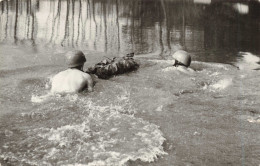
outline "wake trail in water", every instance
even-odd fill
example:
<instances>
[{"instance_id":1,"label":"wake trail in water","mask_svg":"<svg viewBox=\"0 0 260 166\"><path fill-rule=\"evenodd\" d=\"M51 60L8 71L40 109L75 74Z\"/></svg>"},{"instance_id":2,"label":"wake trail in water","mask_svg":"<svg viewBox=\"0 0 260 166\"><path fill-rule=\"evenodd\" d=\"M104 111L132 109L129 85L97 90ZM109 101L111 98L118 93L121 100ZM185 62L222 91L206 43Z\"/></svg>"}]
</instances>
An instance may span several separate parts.
<instances>
[{"instance_id":1,"label":"wake trail in water","mask_svg":"<svg viewBox=\"0 0 260 166\"><path fill-rule=\"evenodd\" d=\"M33 95L31 101L38 105L39 108L33 112L21 114L18 123L15 127L9 128L7 133L13 133L8 135L8 139L3 146L2 152L0 156L0 161L11 164L46 165L85 165L89 166L93 165L106 166L124 165L130 160L134 161L138 159L145 162L151 162L157 159L159 156L167 154L163 149L162 145L165 139L157 126L134 116L134 110L126 110L131 108L124 105L111 104L106 106L102 106L98 105L89 98L80 96L77 94L55 95L50 93L42 96ZM128 97L124 94L119 95L117 100L127 104Z\"/></svg>"}]
</instances>

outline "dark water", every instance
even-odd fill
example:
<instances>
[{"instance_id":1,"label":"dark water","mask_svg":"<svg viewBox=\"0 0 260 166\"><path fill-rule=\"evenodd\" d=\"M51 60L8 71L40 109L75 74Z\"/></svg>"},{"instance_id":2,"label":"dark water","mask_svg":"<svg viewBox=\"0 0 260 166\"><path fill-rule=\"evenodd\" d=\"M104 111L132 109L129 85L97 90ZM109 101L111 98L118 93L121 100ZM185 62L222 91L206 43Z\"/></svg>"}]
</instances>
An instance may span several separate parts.
<instances>
[{"instance_id":1,"label":"dark water","mask_svg":"<svg viewBox=\"0 0 260 166\"><path fill-rule=\"evenodd\" d=\"M43 1L37 0L17 0L7 1L5 0L1 2L1 34L0 39L1 43L13 43L21 45L29 45L37 50L37 46L48 46L53 47L57 46L82 48L89 50L96 50L104 52L121 53L134 52L137 54L156 53L162 56L167 56L181 48L186 50L195 54L197 60L227 63L236 61L237 51L247 51L256 54L260 54L260 13L260 5L257 1L224 3L223 1L213 0L200 1L198 0L191 1L171 0L134 0L130 1L126 0L47 0Z\"/></svg>"},{"instance_id":2,"label":"dark water","mask_svg":"<svg viewBox=\"0 0 260 166\"><path fill-rule=\"evenodd\" d=\"M260 37L259 7L260 3L256 1L227 3L213 0L176 1L164 0L39 0L5 0L0 2L0 93L0 165L66 165L109 166L155 166L188 165L260 165L260 91L259 87L260 77L259 41ZM77 94L50 94L50 78L55 74L65 69L64 56L65 52L74 48L81 49L87 57L86 67L95 63L107 56L116 56L131 52L136 52L135 60L141 65L137 71L116 76L108 80L104 80L93 77L96 82L93 93L84 92ZM194 71L180 70L172 66L171 54L179 49L184 49L192 53L191 67Z\"/></svg>"}]
</instances>

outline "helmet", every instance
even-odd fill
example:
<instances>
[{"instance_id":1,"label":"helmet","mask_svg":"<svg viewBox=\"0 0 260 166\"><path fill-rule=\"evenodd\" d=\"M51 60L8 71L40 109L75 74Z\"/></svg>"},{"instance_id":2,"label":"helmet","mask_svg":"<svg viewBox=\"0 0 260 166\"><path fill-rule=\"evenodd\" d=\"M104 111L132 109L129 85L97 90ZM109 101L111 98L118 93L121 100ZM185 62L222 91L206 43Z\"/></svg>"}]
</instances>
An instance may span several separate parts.
<instances>
[{"instance_id":1,"label":"helmet","mask_svg":"<svg viewBox=\"0 0 260 166\"><path fill-rule=\"evenodd\" d=\"M173 58L182 64L187 67L190 66L191 61L191 57L188 52L181 50L179 50L175 52L172 56Z\"/></svg>"},{"instance_id":2,"label":"helmet","mask_svg":"<svg viewBox=\"0 0 260 166\"><path fill-rule=\"evenodd\" d=\"M75 67L83 65L86 61L85 55L84 55L82 51L70 51L66 53L66 62L68 66L68 67L72 68L70 67Z\"/></svg>"}]
</instances>

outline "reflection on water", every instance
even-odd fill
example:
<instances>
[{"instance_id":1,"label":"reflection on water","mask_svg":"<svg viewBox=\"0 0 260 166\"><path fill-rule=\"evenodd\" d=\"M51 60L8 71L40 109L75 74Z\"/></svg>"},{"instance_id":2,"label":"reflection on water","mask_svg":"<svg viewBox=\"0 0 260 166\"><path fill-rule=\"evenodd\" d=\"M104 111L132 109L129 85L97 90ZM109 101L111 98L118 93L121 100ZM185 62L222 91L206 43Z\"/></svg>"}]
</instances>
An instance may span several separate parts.
<instances>
[{"instance_id":1,"label":"reflection on water","mask_svg":"<svg viewBox=\"0 0 260 166\"><path fill-rule=\"evenodd\" d=\"M74 47L107 52L128 52L133 51L137 53L157 53L163 56L168 55L178 49L182 48L192 52L201 52L200 60L208 61L227 62L233 61L232 56L227 58L223 58L223 52L227 55L233 51L250 51L258 54L260 50L259 43L260 39L259 10L260 3L255 1L236 3L225 3L212 0L203 1L199 0L190 1L148 0L109 0L105 1L99 0L17 0L9 1L5 0L0 2L1 8L0 16L1 22L0 39L1 43L8 43L42 45L70 47Z\"/></svg>"}]
</instances>

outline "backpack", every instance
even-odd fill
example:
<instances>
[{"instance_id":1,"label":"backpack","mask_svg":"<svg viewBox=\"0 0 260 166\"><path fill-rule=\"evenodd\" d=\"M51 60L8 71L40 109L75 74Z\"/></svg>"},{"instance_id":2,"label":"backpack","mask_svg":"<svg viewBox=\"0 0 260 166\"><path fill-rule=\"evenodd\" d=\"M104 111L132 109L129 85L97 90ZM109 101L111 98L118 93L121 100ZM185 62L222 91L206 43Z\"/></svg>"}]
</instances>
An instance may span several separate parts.
<instances>
[{"instance_id":1,"label":"backpack","mask_svg":"<svg viewBox=\"0 0 260 166\"><path fill-rule=\"evenodd\" d=\"M130 53L125 56L121 58L117 57L113 57L113 59L108 59L110 58L105 59L91 67L90 66L87 70L87 73L94 74L98 76L98 78L105 79L107 79L111 77L112 76L129 72L136 70L139 66L139 64L133 59L134 53Z\"/></svg>"}]
</instances>

